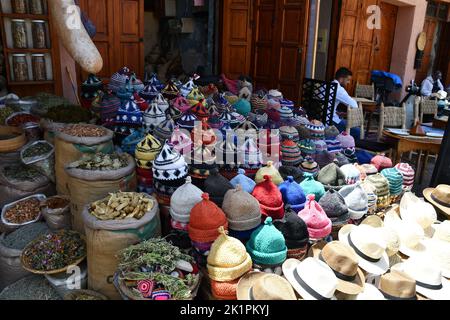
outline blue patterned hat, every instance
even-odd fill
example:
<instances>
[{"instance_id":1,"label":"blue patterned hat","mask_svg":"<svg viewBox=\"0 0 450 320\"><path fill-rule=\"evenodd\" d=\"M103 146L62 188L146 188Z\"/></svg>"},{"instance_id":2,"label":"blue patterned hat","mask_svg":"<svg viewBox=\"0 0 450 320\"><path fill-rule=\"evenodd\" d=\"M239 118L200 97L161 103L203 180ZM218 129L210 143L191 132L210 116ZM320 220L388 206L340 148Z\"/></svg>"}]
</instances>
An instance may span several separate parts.
<instances>
[{"instance_id":1,"label":"blue patterned hat","mask_svg":"<svg viewBox=\"0 0 450 320\"><path fill-rule=\"evenodd\" d=\"M139 108L139 107L135 102L133 98L132 98L122 103L122 104L117 113L116 118L116 124L134 125L138 126L142 125L142 121L143 117L142 113Z\"/></svg>"}]
</instances>

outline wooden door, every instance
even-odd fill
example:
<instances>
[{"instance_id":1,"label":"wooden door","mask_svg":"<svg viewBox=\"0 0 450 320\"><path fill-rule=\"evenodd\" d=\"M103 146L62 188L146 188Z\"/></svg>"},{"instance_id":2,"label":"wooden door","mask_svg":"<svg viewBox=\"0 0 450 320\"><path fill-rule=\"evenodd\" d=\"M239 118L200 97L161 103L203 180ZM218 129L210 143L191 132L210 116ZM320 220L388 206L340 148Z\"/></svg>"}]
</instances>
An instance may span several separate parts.
<instances>
[{"instance_id":1,"label":"wooden door","mask_svg":"<svg viewBox=\"0 0 450 320\"><path fill-rule=\"evenodd\" d=\"M397 19L398 7L394 5L383 2L382 1L380 6L381 10L381 29L375 31L374 55L373 70L380 70L389 72L391 63L392 51L394 41Z\"/></svg>"},{"instance_id":2,"label":"wooden door","mask_svg":"<svg viewBox=\"0 0 450 320\"><path fill-rule=\"evenodd\" d=\"M420 84L428 75L429 71L433 67L429 65L432 63L432 57L433 47L435 43L434 41L437 28L439 23L437 20L430 18L426 18L423 31L427 34L427 40L423 58L421 68L417 70L416 75L416 82Z\"/></svg>"},{"instance_id":3,"label":"wooden door","mask_svg":"<svg viewBox=\"0 0 450 320\"><path fill-rule=\"evenodd\" d=\"M221 56L222 66L222 72L229 78L235 79L242 75L250 75L252 36L251 22L252 16L251 12L252 4L252 0L223 0L222 46Z\"/></svg>"}]
</instances>

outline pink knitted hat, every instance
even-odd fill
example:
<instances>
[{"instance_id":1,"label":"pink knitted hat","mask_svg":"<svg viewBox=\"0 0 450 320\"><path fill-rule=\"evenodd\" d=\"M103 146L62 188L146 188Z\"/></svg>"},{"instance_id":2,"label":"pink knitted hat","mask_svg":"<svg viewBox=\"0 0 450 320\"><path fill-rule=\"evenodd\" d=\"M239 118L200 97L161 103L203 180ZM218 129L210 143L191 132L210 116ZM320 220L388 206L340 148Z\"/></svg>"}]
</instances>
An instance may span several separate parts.
<instances>
[{"instance_id":1,"label":"pink knitted hat","mask_svg":"<svg viewBox=\"0 0 450 320\"><path fill-rule=\"evenodd\" d=\"M332 229L332 223L321 206L315 200L315 195L308 195L308 199L304 209L299 212L298 216L305 221L307 225L309 234L311 239L321 239L327 237L331 233Z\"/></svg>"},{"instance_id":2,"label":"pink knitted hat","mask_svg":"<svg viewBox=\"0 0 450 320\"><path fill-rule=\"evenodd\" d=\"M390 168L394 167L393 166L392 160L384 155L385 154L380 154L371 159L371 164L375 166L379 172L380 172L385 169Z\"/></svg>"},{"instance_id":3,"label":"pink knitted hat","mask_svg":"<svg viewBox=\"0 0 450 320\"><path fill-rule=\"evenodd\" d=\"M415 176L415 172L413 168L407 163L400 163L395 166L395 168L402 174L403 178L403 189L407 191L411 190L414 184Z\"/></svg>"},{"instance_id":4,"label":"pink knitted hat","mask_svg":"<svg viewBox=\"0 0 450 320\"><path fill-rule=\"evenodd\" d=\"M353 137L345 132L343 132L337 136L336 139L337 140L341 143L341 147L344 149L351 148L355 148L355 141Z\"/></svg>"}]
</instances>

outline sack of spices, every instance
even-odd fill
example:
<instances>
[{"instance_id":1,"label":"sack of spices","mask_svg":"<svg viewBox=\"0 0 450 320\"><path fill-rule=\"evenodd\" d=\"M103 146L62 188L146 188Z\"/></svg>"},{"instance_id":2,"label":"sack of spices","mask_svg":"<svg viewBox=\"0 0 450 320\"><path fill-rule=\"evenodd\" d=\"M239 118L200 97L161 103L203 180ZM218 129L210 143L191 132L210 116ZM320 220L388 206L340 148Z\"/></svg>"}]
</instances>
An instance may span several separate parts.
<instances>
[{"instance_id":1,"label":"sack of spices","mask_svg":"<svg viewBox=\"0 0 450 320\"><path fill-rule=\"evenodd\" d=\"M64 169L64 166L79 159L84 154L94 154L99 152L106 153L112 153L114 149L112 140L113 136L113 132L105 128L99 126L79 124L74 125L68 125L57 132L55 142L55 164L56 184L58 195L68 195L68 176Z\"/></svg>"},{"instance_id":2,"label":"sack of spices","mask_svg":"<svg viewBox=\"0 0 450 320\"><path fill-rule=\"evenodd\" d=\"M91 300L89 301L98 300L107 300L109 299L105 296L97 292L90 290L86 290L81 289L77 290L73 290L68 293L64 296L64 300L75 300L82 301L82 300L86 301Z\"/></svg>"},{"instance_id":3,"label":"sack of spices","mask_svg":"<svg viewBox=\"0 0 450 320\"><path fill-rule=\"evenodd\" d=\"M71 229L70 201L70 198L66 196L56 196L45 199L47 200L43 202L41 209L42 209L42 214L49 228L54 231L62 229Z\"/></svg>"},{"instance_id":4,"label":"sack of spices","mask_svg":"<svg viewBox=\"0 0 450 320\"><path fill-rule=\"evenodd\" d=\"M129 246L151 238L159 237L161 234L161 225L158 205L156 199L146 194L138 193L122 193L118 192L110 195L104 199L93 204L85 207L82 215L86 234L88 263L88 288L101 293L111 299L120 299L120 296L112 283L113 276L117 269L118 263L117 255L119 251ZM138 214L133 215L137 210Z\"/></svg>"},{"instance_id":5,"label":"sack of spices","mask_svg":"<svg viewBox=\"0 0 450 320\"><path fill-rule=\"evenodd\" d=\"M40 208L41 202L45 200L46 196L42 194L37 194L14 202L4 206L1 212L1 228L4 232L9 233L25 225L31 224L36 222L40 220L42 216Z\"/></svg>"},{"instance_id":6,"label":"sack of spices","mask_svg":"<svg viewBox=\"0 0 450 320\"><path fill-rule=\"evenodd\" d=\"M103 198L112 192L125 191L135 191L137 187L137 183L135 169L136 166L133 157L127 154L119 154L115 153L109 154L98 153L96 154L86 154L76 161L65 166L66 173L68 177L67 187L71 202L70 207L72 223L73 229L84 234L84 229L81 214L85 205Z\"/></svg>"},{"instance_id":7,"label":"sack of spices","mask_svg":"<svg viewBox=\"0 0 450 320\"><path fill-rule=\"evenodd\" d=\"M21 154L21 158L22 162L26 165L31 166L43 174L53 182L55 182L55 171L54 173L55 161L54 148L51 144L46 141L36 141L29 144L22 149Z\"/></svg>"}]
</instances>

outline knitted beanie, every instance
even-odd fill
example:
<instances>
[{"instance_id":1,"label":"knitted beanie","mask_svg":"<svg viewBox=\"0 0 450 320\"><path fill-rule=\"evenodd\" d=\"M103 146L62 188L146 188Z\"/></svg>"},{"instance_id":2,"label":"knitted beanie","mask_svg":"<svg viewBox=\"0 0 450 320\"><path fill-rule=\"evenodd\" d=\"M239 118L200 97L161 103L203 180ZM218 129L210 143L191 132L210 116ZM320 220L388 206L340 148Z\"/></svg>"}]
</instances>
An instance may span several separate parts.
<instances>
[{"instance_id":1,"label":"knitted beanie","mask_svg":"<svg viewBox=\"0 0 450 320\"><path fill-rule=\"evenodd\" d=\"M317 180L325 186L330 187L335 189L339 189L341 187L345 184L345 176L344 174L338 166L334 163L330 163L330 164L326 166L321 169L318 175Z\"/></svg>"},{"instance_id":2,"label":"knitted beanie","mask_svg":"<svg viewBox=\"0 0 450 320\"><path fill-rule=\"evenodd\" d=\"M161 91L161 92L166 99L171 100L176 98L180 92L178 88L171 79L169 81L166 85Z\"/></svg>"},{"instance_id":3,"label":"knitted beanie","mask_svg":"<svg viewBox=\"0 0 450 320\"><path fill-rule=\"evenodd\" d=\"M202 200L202 196L203 192L198 188L192 184L192 180L190 176L188 176L184 185L178 188L172 195L170 202L170 208L169 212L173 220L183 223L189 223L190 217L190 213L193 207Z\"/></svg>"},{"instance_id":4,"label":"knitted beanie","mask_svg":"<svg viewBox=\"0 0 450 320\"><path fill-rule=\"evenodd\" d=\"M375 186L367 180L365 180L365 181L361 183L361 185L366 193L367 194L368 202L368 213L371 214L375 214L375 213L377 209L377 194Z\"/></svg>"},{"instance_id":5,"label":"knitted beanie","mask_svg":"<svg viewBox=\"0 0 450 320\"><path fill-rule=\"evenodd\" d=\"M225 110L221 115L219 119L224 123L225 123L229 124L232 129L236 128L241 122L233 115L233 113L228 110Z\"/></svg>"},{"instance_id":6,"label":"knitted beanie","mask_svg":"<svg viewBox=\"0 0 450 320\"><path fill-rule=\"evenodd\" d=\"M144 134L143 130L136 130L136 131L128 136L128 137L124 138L120 146L120 147L124 153L125 152L133 156L135 155L137 145L145 138L145 134Z\"/></svg>"},{"instance_id":7,"label":"knitted beanie","mask_svg":"<svg viewBox=\"0 0 450 320\"><path fill-rule=\"evenodd\" d=\"M173 106L178 109L183 113L188 111L191 107L185 97L181 96L179 96L173 100L172 103Z\"/></svg>"},{"instance_id":8,"label":"knitted beanie","mask_svg":"<svg viewBox=\"0 0 450 320\"><path fill-rule=\"evenodd\" d=\"M251 106L249 101L245 99L240 99L235 103L234 102L233 107L236 111L236 112L246 117L250 113L251 109Z\"/></svg>"},{"instance_id":9,"label":"knitted beanie","mask_svg":"<svg viewBox=\"0 0 450 320\"><path fill-rule=\"evenodd\" d=\"M237 286L240 279L241 278L231 281L220 282L212 280L210 280L211 289L211 293L214 298L214 299L226 301L233 301L237 300Z\"/></svg>"},{"instance_id":10,"label":"knitted beanie","mask_svg":"<svg viewBox=\"0 0 450 320\"><path fill-rule=\"evenodd\" d=\"M278 130L280 131L281 139L284 140L288 139L292 140L297 143L299 142L299 136L298 132L296 128L292 126L283 126Z\"/></svg>"},{"instance_id":11,"label":"knitted beanie","mask_svg":"<svg viewBox=\"0 0 450 320\"><path fill-rule=\"evenodd\" d=\"M202 94L197 86L194 86L191 91L186 97L186 98L189 102L191 106L193 106L200 102L200 101L205 99L204 95Z\"/></svg>"},{"instance_id":12,"label":"knitted beanie","mask_svg":"<svg viewBox=\"0 0 450 320\"><path fill-rule=\"evenodd\" d=\"M215 281L223 282L228 281L236 280L252 269L252 261L250 255L246 252L246 248L238 239L228 236L224 228L220 227L218 231L220 235L214 242L211 247L211 249L207 259L207 267L209 278Z\"/></svg>"},{"instance_id":13,"label":"knitted beanie","mask_svg":"<svg viewBox=\"0 0 450 320\"><path fill-rule=\"evenodd\" d=\"M340 195L344 198L346 204L352 220L358 220L362 218L368 211L368 200L367 193L361 185L361 182L353 185L344 187L339 191Z\"/></svg>"},{"instance_id":14,"label":"knitted beanie","mask_svg":"<svg viewBox=\"0 0 450 320\"><path fill-rule=\"evenodd\" d=\"M112 124L115 120L117 112L121 105L120 99L115 96L112 92L108 91L98 97L92 104L92 110L100 115L101 120L103 124Z\"/></svg>"},{"instance_id":15,"label":"knitted beanie","mask_svg":"<svg viewBox=\"0 0 450 320\"><path fill-rule=\"evenodd\" d=\"M268 161L266 166L259 169L256 174L255 178L255 182L257 183L261 183L265 180L265 176L269 176L271 177L271 181L277 185L281 184L283 181L283 179L279 173L276 167L274 166L272 161Z\"/></svg>"},{"instance_id":16,"label":"knitted beanie","mask_svg":"<svg viewBox=\"0 0 450 320\"><path fill-rule=\"evenodd\" d=\"M342 152L347 159L348 159L349 163L353 164L358 162L358 160L356 154L356 149L354 148L344 148Z\"/></svg>"},{"instance_id":17,"label":"knitted beanie","mask_svg":"<svg viewBox=\"0 0 450 320\"><path fill-rule=\"evenodd\" d=\"M193 143L189 135L188 135L182 131L181 131L179 127L176 127L173 132L170 138L169 142L173 145L174 149L183 154L187 154L191 152Z\"/></svg>"},{"instance_id":18,"label":"knitted beanie","mask_svg":"<svg viewBox=\"0 0 450 320\"><path fill-rule=\"evenodd\" d=\"M323 209L315 200L315 196L312 194L310 194L304 209L298 214L300 218L304 220L308 228L309 235L311 239L320 239L325 238L331 233L332 227L332 222L327 216Z\"/></svg>"},{"instance_id":19,"label":"knitted beanie","mask_svg":"<svg viewBox=\"0 0 450 320\"><path fill-rule=\"evenodd\" d=\"M169 107L169 103L164 97L162 94L158 94L154 100L153 101L157 103L159 108L164 112L166 112L167 111Z\"/></svg>"},{"instance_id":20,"label":"knitted beanie","mask_svg":"<svg viewBox=\"0 0 450 320\"><path fill-rule=\"evenodd\" d=\"M209 118L210 114L207 108L206 108L204 100L202 100L200 101L190 109L193 114L201 121L204 119L206 119L207 120Z\"/></svg>"},{"instance_id":21,"label":"knitted beanie","mask_svg":"<svg viewBox=\"0 0 450 320\"><path fill-rule=\"evenodd\" d=\"M297 144L292 140L284 140L281 145L282 159L282 164L288 166L297 166L303 161L300 150Z\"/></svg>"},{"instance_id":22,"label":"knitted beanie","mask_svg":"<svg viewBox=\"0 0 450 320\"><path fill-rule=\"evenodd\" d=\"M194 144L194 146L200 146L202 145L206 147L210 147L212 148L216 145L217 141L217 138L214 131L208 125L206 120L202 120L200 125L197 123L191 133L191 138Z\"/></svg>"},{"instance_id":23,"label":"knitted beanie","mask_svg":"<svg viewBox=\"0 0 450 320\"><path fill-rule=\"evenodd\" d=\"M256 125L252 122L248 120L246 120L237 127L236 126L235 133L238 135L242 135L246 134L249 135L253 133L256 134L258 133L258 129Z\"/></svg>"},{"instance_id":24,"label":"knitted beanie","mask_svg":"<svg viewBox=\"0 0 450 320\"><path fill-rule=\"evenodd\" d=\"M371 164L362 164L361 166L364 170L366 174L366 176L373 175L373 174L377 174L378 172L377 168L373 165Z\"/></svg>"},{"instance_id":25,"label":"knitted beanie","mask_svg":"<svg viewBox=\"0 0 450 320\"><path fill-rule=\"evenodd\" d=\"M335 154L342 151L342 147L340 141L335 138L333 139L326 139L325 141L327 145L327 150L331 153Z\"/></svg>"},{"instance_id":26,"label":"knitted beanie","mask_svg":"<svg viewBox=\"0 0 450 320\"><path fill-rule=\"evenodd\" d=\"M189 167L189 171L191 176L202 179L206 179L209 175L215 172L218 172L218 167L216 162L216 157L211 148L203 147L204 146L199 146L193 149L191 157L192 161Z\"/></svg>"},{"instance_id":27,"label":"knitted beanie","mask_svg":"<svg viewBox=\"0 0 450 320\"><path fill-rule=\"evenodd\" d=\"M293 177L289 176L287 180L281 184L278 187L282 195L285 205L289 204L293 211L298 212L303 209L306 202L306 197L302 188L297 182L295 182Z\"/></svg>"},{"instance_id":28,"label":"knitted beanie","mask_svg":"<svg viewBox=\"0 0 450 320\"><path fill-rule=\"evenodd\" d=\"M322 208L330 219L333 225L339 225L346 224L350 218L347 206L343 197L335 190L331 189L320 199L319 203Z\"/></svg>"},{"instance_id":29,"label":"knitted beanie","mask_svg":"<svg viewBox=\"0 0 450 320\"><path fill-rule=\"evenodd\" d=\"M182 96L186 98L188 96L195 86L194 81L195 80L191 78L180 88L180 92Z\"/></svg>"},{"instance_id":30,"label":"knitted beanie","mask_svg":"<svg viewBox=\"0 0 450 320\"><path fill-rule=\"evenodd\" d=\"M316 200L320 200L320 199L325 193L325 189L323 185L319 182L315 181L313 176L309 173L305 173L304 175L305 179L304 180L300 185L304 191L305 195L314 195Z\"/></svg>"},{"instance_id":31,"label":"knitted beanie","mask_svg":"<svg viewBox=\"0 0 450 320\"><path fill-rule=\"evenodd\" d=\"M159 91L163 89L164 87L164 86L160 80L158 78L157 74L153 73L150 78L148 82L151 85L155 86Z\"/></svg>"},{"instance_id":32,"label":"knitted beanie","mask_svg":"<svg viewBox=\"0 0 450 320\"><path fill-rule=\"evenodd\" d=\"M306 140L311 139L311 135L309 129L306 128L306 125L309 124L309 120L306 124L297 125L296 128L298 132L299 136L299 140Z\"/></svg>"},{"instance_id":33,"label":"knitted beanie","mask_svg":"<svg viewBox=\"0 0 450 320\"><path fill-rule=\"evenodd\" d=\"M399 195L402 193L403 187L403 177L401 173L395 168L389 168L381 171L381 174L386 177L389 183L389 189L390 195L395 196Z\"/></svg>"},{"instance_id":34,"label":"knitted beanie","mask_svg":"<svg viewBox=\"0 0 450 320\"><path fill-rule=\"evenodd\" d=\"M156 138L149 134L142 141L138 143L136 147L135 156L137 163L139 167L147 169L151 168L153 162L162 149L162 145Z\"/></svg>"},{"instance_id":35,"label":"knitted beanie","mask_svg":"<svg viewBox=\"0 0 450 320\"><path fill-rule=\"evenodd\" d=\"M241 186L243 190L251 194L256 186L256 182L248 177L247 177L244 169L239 169L238 171L238 175L231 179L230 182L233 186L235 188L239 185Z\"/></svg>"},{"instance_id":36,"label":"knitted beanie","mask_svg":"<svg viewBox=\"0 0 450 320\"><path fill-rule=\"evenodd\" d=\"M190 131L191 131L194 129L196 120L197 121L199 121L196 116L189 111L187 112L185 112L183 116L179 119L178 119L177 123L180 128L183 129Z\"/></svg>"},{"instance_id":37,"label":"knitted beanie","mask_svg":"<svg viewBox=\"0 0 450 320\"><path fill-rule=\"evenodd\" d=\"M340 134L338 129L334 126L329 126L325 128L325 138L328 140L332 140L336 139L336 137Z\"/></svg>"},{"instance_id":38,"label":"knitted beanie","mask_svg":"<svg viewBox=\"0 0 450 320\"><path fill-rule=\"evenodd\" d=\"M343 153L339 152L335 154L336 160L337 163L339 167L343 167L342 166L350 163L350 162L346 156Z\"/></svg>"},{"instance_id":39,"label":"knitted beanie","mask_svg":"<svg viewBox=\"0 0 450 320\"><path fill-rule=\"evenodd\" d=\"M212 129L216 129L218 130L223 126L223 122L218 118L220 117L212 116L208 118L208 124Z\"/></svg>"},{"instance_id":40,"label":"knitted beanie","mask_svg":"<svg viewBox=\"0 0 450 320\"><path fill-rule=\"evenodd\" d=\"M205 243L214 241L218 238L219 234L218 228L222 226L226 229L228 229L228 222L224 213L219 207L209 200L209 195L205 192L202 196L202 201L194 206L191 211L189 227L188 228L189 236L193 242L198 242Z\"/></svg>"},{"instance_id":41,"label":"knitted beanie","mask_svg":"<svg viewBox=\"0 0 450 320\"><path fill-rule=\"evenodd\" d=\"M167 181L183 179L188 175L188 166L185 160L170 144L166 143L163 147L162 150L156 159L154 160L152 168L153 174L154 179L163 181Z\"/></svg>"},{"instance_id":42,"label":"knitted beanie","mask_svg":"<svg viewBox=\"0 0 450 320\"><path fill-rule=\"evenodd\" d=\"M323 151L315 154L314 159L316 161L319 166L319 168L323 168L332 163L334 163L335 159L335 155L327 151Z\"/></svg>"},{"instance_id":43,"label":"knitted beanie","mask_svg":"<svg viewBox=\"0 0 450 320\"><path fill-rule=\"evenodd\" d=\"M140 91L139 94L142 98L149 102L151 102L156 98L159 93L158 89L154 86L150 84L149 84L145 86L143 90Z\"/></svg>"},{"instance_id":44,"label":"knitted beanie","mask_svg":"<svg viewBox=\"0 0 450 320\"><path fill-rule=\"evenodd\" d=\"M367 181L371 183L376 189L377 199L377 207L380 209L387 207L390 203L389 200L390 193L389 188L389 182L384 176L379 173L377 174L368 176L366 180Z\"/></svg>"},{"instance_id":45,"label":"knitted beanie","mask_svg":"<svg viewBox=\"0 0 450 320\"><path fill-rule=\"evenodd\" d=\"M297 214L297 213L291 210L287 210L284 220L273 221L275 226L284 236L286 245L289 250L293 250L303 248L308 245L309 238L309 234L308 229L306 224Z\"/></svg>"},{"instance_id":46,"label":"knitted beanie","mask_svg":"<svg viewBox=\"0 0 450 320\"><path fill-rule=\"evenodd\" d=\"M293 115L293 111L291 108L284 106L281 105L280 109L278 111L280 115L280 120L285 123L291 119L293 118L294 114Z\"/></svg>"},{"instance_id":47,"label":"knitted beanie","mask_svg":"<svg viewBox=\"0 0 450 320\"><path fill-rule=\"evenodd\" d=\"M304 160L301 164L300 167L304 173L308 173L313 175L313 177L316 177L318 175L319 169L320 169L318 165L311 156L306 156Z\"/></svg>"},{"instance_id":48,"label":"knitted beanie","mask_svg":"<svg viewBox=\"0 0 450 320\"><path fill-rule=\"evenodd\" d=\"M392 160L384 155L385 154L380 154L371 159L371 164L372 164L376 167L379 172L381 172L383 169L392 168L393 166Z\"/></svg>"},{"instance_id":49,"label":"knitted beanie","mask_svg":"<svg viewBox=\"0 0 450 320\"><path fill-rule=\"evenodd\" d=\"M156 102L152 102L147 110L144 112L143 117L144 124L147 131L151 132L160 124L166 120L166 114L159 108L157 103Z\"/></svg>"},{"instance_id":50,"label":"knitted beanie","mask_svg":"<svg viewBox=\"0 0 450 320\"><path fill-rule=\"evenodd\" d=\"M175 123L172 119L168 119L158 125L154 130L154 136L162 142L164 142L169 139L170 139L175 127Z\"/></svg>"},{"instance_id":51,"label":"knitted beanie","mask_svg":"<svg viewBox=\"0 0 450 320\"><path fill-rule=\"evenodd\" d=\"M405 163L400 163L395 166L395 168L402 174L403 178L403 190L407 191L411 191L413 187L415 178L415 172L414 170L409 164Z\"/></svg>"},{"instance_id":52,"label":"knitted beanie","mask_svg":"<svg viewBox=\"0 0 450 320\"><path fill-rule=\"evenodd\" d=\"M345 165L340 168L343 173L345 178L345 182L347 185L351 185L357 183L359 180L360 182L360 173L358 169L352 164L349 164Z\"/></svg>"},{"instance_id":53,"label":"knitted beanie","mask_svg":"<svg viewBox=\"0 0 450 320\"><path fill-rule=\"evenodd\" d=\"M312 120L307 126L306 124L306 128L310 130L311 138L315 140L324 140L325 136L325 127L322 122L321 122L317 120Z\"/></svg>"},{"instance_id":54,"label":"knitted beanie","mask_svg":"<svg viewBox=\"0 0 450 320\"><path fill-rule=\"evenodd\" d=\"M138 106L141 111L141 112L145 112L148 108L149 107L149 103L144 99L136 92L133 94L133 98L135 102Z\"/></svg>"},{"instance_id":55,"label":"knitted beanie","mask_svg":"<svg viewBox=\"0 0 450 320\"><path fill-rule=\"evenodd\" d=\"M354 164L355 168L359 171L360 175L360 179L358 180L363 181L367 178L367 175L365 169L365 168L358 164Z\"/></svg>"},{"instance_id":56,"label":"knitted beanie","mask_svg":"<svg viewBox=\"0 0 450 320\"><path fill-rule=\"evenodd\" d=\"M120 107L117 112L116 117L116 124L129 125L136 125L138 126L142 125L142 121L143 117L142 113L138 106L135 102L133 98L126 100Z\"/></svg>"},{"instance_id":57,"label":"knitted beanie","mask_svg":"<svg viewBox=\"0 0 450 320\"><path fill-rule=\"evenodd\" d=\"M353 137L349 134L348 134L344 131L335 138L340 142L342 148L355 148L355 141Z\"/></svg>"},{"instance_id":58,"label":"knitted beanie","mask_svg":"<svg viewBox=\"0 0 450 320\"><path fill-rule=\"evenodd\" d=\"M208 176L204 184L204 188L205 192L209 194L209 198L218 206L221 207L224 199L224 197L228 190L232 190L233 186L227 179L217 172L214 172Z\"/></svg>"},{"instance_id":59,"label":"knitted beanie","mask_svg":"<svg viewBox=\"0 0 450 320\"><path fill-rule=\"evenodd\" d=\"M256 94L253 94L250 100L252 108L252 110L265 110L267 107L268 102L266 96L255 93Z\"/></svg>"},{"instance_id":60,"label":"knitted beanie","mask_svg":"<svg viewBox=\"0 0 450 320\"><path fill-rule=\"evenodd\" d=\"M272 217L268 217L262 226L253 232L250 239L246 244L246 248L255 264L271 266L281 265L286 260L287 254L287 248L283 234L273 225Z\"/></svg>"},{"instance_id":61,"label":"knitted beanie","mask_svg":"<svg viewBox=\"0 0 450 320\"><path fill-rule=\"evenodd\" d=\"M297 183L301 183L303 180L303 172L300 168L291 166L281 166L279 169L280 175L282 176L283 180L287 180L289 176L292 176Z\"/></svg>"},{"instance_id":62,"label":"knitted beanie","mask_svg":"<svg viewBox=\"0 0 450 320\"><path fill-rule=\"evenodd\" d=\"M227 217L229 224L229 228L236 231L244 231L253 229L257 227L261 224L261 213L258 201L249 193L243 190L239 184L235 189L228 190L224 198L222 208Z\"/></svg>"},{"instance_id":63,"label":"knitted beanie","mask_svg":"<svg viewBox=\"0 0 450 320\"><path fill-rule=\"evenodd\" d=\"M234 142L229 140L231 139L227 139L221 143L217 146L216 153L217 160L219 164L223 164L223 166L235 168L237 161L237 148Z\"/></svg>"},{"instance_id":64,"label":"knitted beanie","mask_svg":"<svg viewBox=\"0 0 450 320\"><path fill-rule=\"evenodd\" d=\"M272 181L270 176L266 175L263 182L258 183L255 187L252 194L258 201L260 205L261 211L263 215L263 219L270 217L276 220L283 218L284 214L284 205L282 195L278 188Z\"/></svg>"},{"instance_id":65,"label":"knitted beanie","mask_svg":"<svg viewBox=\"0 0 450 320\"><path fill-rule=\"evenodd\" d=\"M292 110L293 110L295 106L293 101L289 100L285 98L283 98L280 102L281 107L287 107Z\"/></svg>"},{"instance_id":66,"label":"knitted beanie","mask_svg":"<svg viewBox=\"0 0 450 320\"><path fill-rule=\"evenodd\" d=\"M316 147L314 141L309 139L305 139L307 140L301 140L299 144L300 149L303 156L314 155L316 150Z\"/></svg>"},{"instance_id":67,"label":"knitted beanie","mask_svg":"<svg viewBox=\"0 0 450 320\"><path fill-rule=\"evenodd\" d=\"M324 151L327 151L327 145L325 141L323 140L314 140L315 148L316 148L315 151L317 153Z\"/></svg>"}]
</instances>

